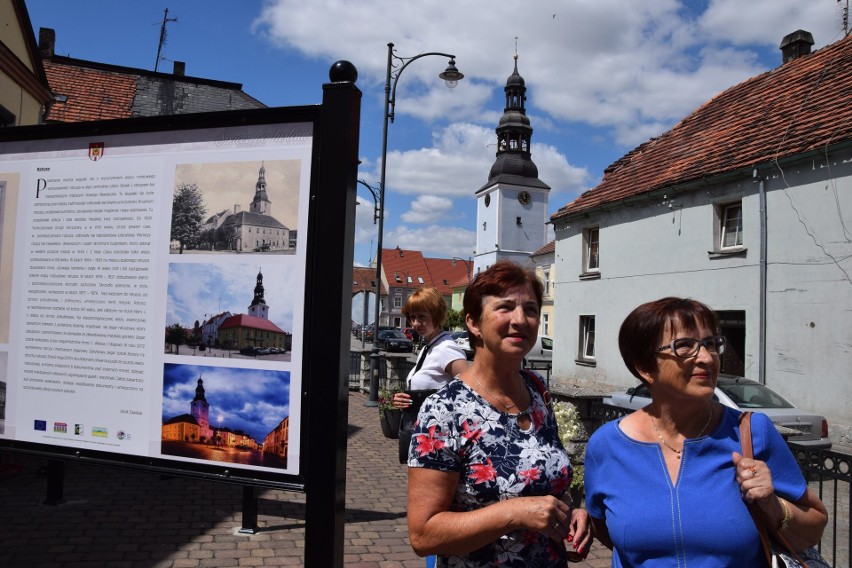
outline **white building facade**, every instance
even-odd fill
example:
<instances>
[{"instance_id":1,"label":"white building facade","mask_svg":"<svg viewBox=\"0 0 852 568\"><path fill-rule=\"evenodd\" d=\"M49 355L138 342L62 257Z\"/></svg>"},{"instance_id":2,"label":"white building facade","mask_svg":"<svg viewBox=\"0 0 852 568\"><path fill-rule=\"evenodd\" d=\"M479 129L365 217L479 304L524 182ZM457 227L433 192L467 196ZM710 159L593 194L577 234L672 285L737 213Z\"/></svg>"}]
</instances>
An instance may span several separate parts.
<instances>
[{"instance_id":1,"label":"white building facade","mask_svg":"<svg viewBox=\"0 0 852 568\"><path fill-rule=\"evenodd\" d=\"M557 278L555 332L560 344L554 351L554 375L602 388L633 386L636 382L620 358L617 337L622 320L639 304L667 296L693 297L718 311L730 348L722 359L723 372L763 382L804 409L825 415L833 441L852 442L852 383L848 380L852 359L852 129L848 94L852 89L852 36L734 87L705 104L670 131L634 150L606 170L602 183L555 214ZM825 69L844 71L826 75ZM814 103L803 107L806 96Z\"/></svg>"}]
</instances>

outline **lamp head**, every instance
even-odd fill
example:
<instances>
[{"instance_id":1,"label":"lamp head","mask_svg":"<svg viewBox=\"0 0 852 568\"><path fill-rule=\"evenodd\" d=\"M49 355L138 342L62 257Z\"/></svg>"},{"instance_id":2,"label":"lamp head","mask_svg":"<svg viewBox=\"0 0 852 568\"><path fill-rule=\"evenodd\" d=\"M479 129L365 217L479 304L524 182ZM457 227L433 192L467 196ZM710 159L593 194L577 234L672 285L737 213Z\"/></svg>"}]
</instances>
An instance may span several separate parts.
<instances>
[{"instance_id":1,"label":"lamp head","mask_svg":"<svg viewBox=\"0 0 852 568\"><path fill-rule=\"evenodd\" d=\"M439 78L444 80L448 88L455 88L459 80L460 80L465 76L456 69L454 58L451 58L445 71L439 74Z\"/></svg>"}]
</instances>

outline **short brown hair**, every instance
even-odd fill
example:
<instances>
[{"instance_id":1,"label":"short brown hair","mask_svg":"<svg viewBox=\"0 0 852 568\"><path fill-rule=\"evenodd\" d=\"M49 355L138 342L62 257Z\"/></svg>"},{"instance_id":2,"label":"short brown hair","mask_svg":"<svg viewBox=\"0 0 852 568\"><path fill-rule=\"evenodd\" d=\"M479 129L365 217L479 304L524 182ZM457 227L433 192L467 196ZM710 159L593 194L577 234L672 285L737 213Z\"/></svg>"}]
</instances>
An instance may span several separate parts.
<instances>
[{"instance_id":1,"label":"short brown hair","mask_svg":"<svg viewBox=\"0 0 852 568\"><path fill-rule=\"evenodd\" d=\"M499 296L512 289L520 286L529 285L534 293L539 310L541 309L544 289L543 285L534 272L510 261L504 260L496 263L476 276L472 283L465 292L463 306L465 316L470 315L471 319L478 322L482 315L483 301L486 296Z\"/></svg>"},{"instance_id":2,"label":"short brown hair","mask_svg":"<svg viewBox=\"0 0 852 568\"><path fill-rule=\"evenodd\" d=\"M657 368L656 350L666 330L671 329L676 321L686 331L692 332L701 327L710 328L714 335L722 335L718 317L714 310L701 302L687 298L667 297L640 305L629 314L620 327L618 341L621 355L628 369L636 377L645 382L639 371L655 372Z\"/></svg>"},{"instance_id":3,"label":"short brown hair","mask_svg":"<svg viewBox=\"0 0 852 568\"><path fill-rule=\"evenodd\" d=\"M413 313L427 313L430 315L433 325L438 328L442 328L446 320L447 312L446 302L443 297L437 289L433 287L421 287L414 291L407 299L402 309L402 313L408 318Z\"/></svg>"}]
</instances>

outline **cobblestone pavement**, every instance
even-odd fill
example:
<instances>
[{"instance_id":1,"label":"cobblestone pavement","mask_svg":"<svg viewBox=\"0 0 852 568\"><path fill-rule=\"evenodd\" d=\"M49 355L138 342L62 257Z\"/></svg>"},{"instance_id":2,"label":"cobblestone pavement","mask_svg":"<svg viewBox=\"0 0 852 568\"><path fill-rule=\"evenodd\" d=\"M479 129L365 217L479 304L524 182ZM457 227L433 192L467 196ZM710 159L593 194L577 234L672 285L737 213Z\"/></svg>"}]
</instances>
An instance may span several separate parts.
<instances>
[{"instance_id":1,"label":"cobblestone pavement","mask_svg":"<svg viewBox=\"0 0 852 568\"><path fill-rule=\"evenodd\" d=\"M258 534L248 535L238 533L242 520L242 487L184 477L171 477L130 469L102 467L78 463L67 463L64 490L65 503L57 506L43 505L46 494L45 461L34 458L0 453L0 527L0 565L18 568L193 568L245 566L302 566L304 555L304 493L258 489ZM355 568L385 568L424 567L425 561L414 554L408 543L406 519L406 468L398 464L396 441L382 437L376 408L364 406L367 396L352 392L349 401L349 434L346 493L345 566ZM575 566L602 568L610 565L610 552L604 548L594 546L587 560Z\"/></svg>"}]
</instances>

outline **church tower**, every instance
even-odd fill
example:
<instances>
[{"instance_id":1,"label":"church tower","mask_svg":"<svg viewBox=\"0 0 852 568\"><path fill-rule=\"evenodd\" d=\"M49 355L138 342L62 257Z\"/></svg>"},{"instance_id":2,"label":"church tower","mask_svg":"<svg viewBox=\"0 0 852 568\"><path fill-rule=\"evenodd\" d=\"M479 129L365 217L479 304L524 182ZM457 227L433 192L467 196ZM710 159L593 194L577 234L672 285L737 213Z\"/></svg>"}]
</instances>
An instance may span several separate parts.
<instances>
[{"instance_id":1,"label":"church tower","mask_svg":"<svg viewBox=\"0 0 852 568\"><path fill-rule=\"evenodd\" d=\"M531 139L533 131L525 111L526 93L525 81L518 72L518 54L514 54L514 71L508 78L505 88L506 102L503 114L496 129L497 139L496 159L490 171L488 182L476 192L477 202L476 247L474 265L474 270L476 274L500 260L507 259L522 265L532 267L531 254L546 244L546 226L548 211L548 198L550 187L538 178L538 170L531 158Z\"/></svg>"},{"instance_id":2,"label":"church tower","mask_svg":"<svg viewBox=\"0 0 852 568\"><path fill-rule=\"evenodd\" d=\"M268 198L266 190L265 167L263 163L262 164L259 173L258 181L256 183L256 189L254 197L250 205L250 212L264 215L271 216L271 203Z\"/></svg>"},{"instance_id":3,"label":"church tower","mask_svg":"<svg viewBox=\"0 0 852 568\"><path fill-rule=\"evenodd\" d=\"M269 308L265 301L264 296L263 276L260 270L257 277L253 300L248 308L248 314L268 321L268 312Z\"/></svg>"},{"instance_id":4,"label":"church tower","mask_svg":"<svg viewBox=\"0 0 852 568\"><path fill-rule=\"evenodd\" d=\"M198 378L195 397L191 403L191 415L196 421L199 426L199 437L209 440L212 436L212 431L209 425L209 405L206 400L202 377Z\"/></svg>"}]
</instances>

